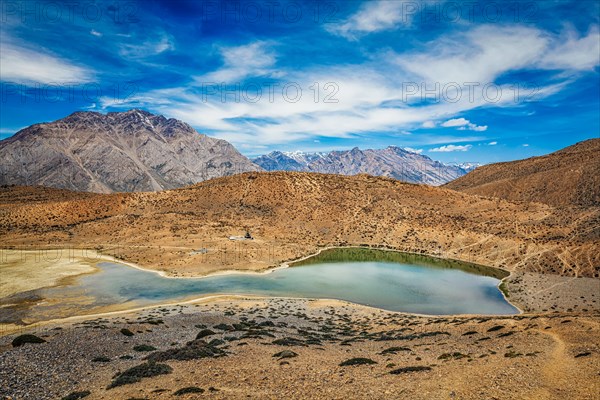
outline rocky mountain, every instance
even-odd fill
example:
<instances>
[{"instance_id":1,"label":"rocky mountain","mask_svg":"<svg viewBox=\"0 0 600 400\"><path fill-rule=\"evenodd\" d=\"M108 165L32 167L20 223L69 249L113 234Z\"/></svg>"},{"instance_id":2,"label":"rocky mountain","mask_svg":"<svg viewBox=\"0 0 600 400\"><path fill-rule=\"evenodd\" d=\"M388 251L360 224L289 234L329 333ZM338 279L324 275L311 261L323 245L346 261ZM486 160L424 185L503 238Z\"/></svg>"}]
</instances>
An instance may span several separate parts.
<instances>
[{"instance_id":1,"label":"rocky mountain","mask_svg":"<svg viewBox=\"0 0 600 400\"><path fill-rule=\"evenodd\" d=\"M278 151L274 151L266 155L263 155L259 157L252 160L255 164L260 166L264 169L268 171L284 170L285 171L302 171L306 170L307 165L304 163L298 161L282 152Z\"/></svg>"},{"instance_id":2,"label":"rocky mountain","mask_svg":"<svg viewBox=\"0 0 600 400\"><path fill-rule=\"evenodd\" d=\"M390 146L384 149L375 150L371 149L361 150L357 147L347 151L334 151L327 153L305 153L299 152L287 153L276 151L252 160L258 165L268 171L280 170L285 171L299 171L349 175L364 173L372 175L389 177L411 183L422 183L437 186L455 179L465 174L476 166L471 165L463 167L456 165L447 165L420 154L408 151L395 146Z\"/></svg>"},{"instance_id":3,"label":"rocky mountain","mask_svg":"<svg viewBox=\"0 0 600 400\"><path fill-rule=\"evenodd\" d=\"M469 172L483 165L484 164L473 162L464 162L460 163L454 164L458 167L468 172Z\"/></svg>"},{"instance_id":4,"label":"rocky mountain","mask_svg":"<svg viewBox=\"0 0 600 400\"><path fill-rule=\"evenodd\" d=\"M319 152L309 153L311 152L296 151L291 152L283 152L284 155L300 163L305 165L309 164L318 159L322 158L327 155L327 153Z\"/></svg>"},{"instance_id":5,"label":"rocky mountain","mask_svg":"<svg viewBox=\"0 0 600 400\"><path fill-rule=\"evenodd\" d=\"M545 156L535 157L517 161L492 164L480 167L466 175L446 185L447 188L484 196L497 197L510 200L541 202L555 206L573 205L578 206L600 206L600 139L590 139Z\"/></svg>"},{"instance_id":6,"label":"rocky mountain","mask_svg":"<svg viewBox=\"0 0 600 400\"><path fill-rule=\"evenodd\" d=\"M241 154L228 142L200 134L186 123L140 110L131 110L126 112L113 112L105 114L94 112L76 112L63 119L48 123L35 124L18 132L13 136L0 142L0 184L38 185L84 191L105 192L155 191L180 187L209 179L247 171L262 170Z\"/></svg>"}]
</instances>

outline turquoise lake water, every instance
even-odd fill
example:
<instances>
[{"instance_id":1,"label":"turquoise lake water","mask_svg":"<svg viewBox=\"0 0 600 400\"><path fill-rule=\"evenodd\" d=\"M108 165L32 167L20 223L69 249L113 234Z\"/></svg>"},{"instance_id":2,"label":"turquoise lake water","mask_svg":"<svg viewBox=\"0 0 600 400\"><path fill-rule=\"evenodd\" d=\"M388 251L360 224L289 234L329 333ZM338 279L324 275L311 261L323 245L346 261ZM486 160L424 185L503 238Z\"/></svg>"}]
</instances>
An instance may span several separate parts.
<instances>
[{"instance_id":1,"label":"turquoise lake water","mask_svg":"<svg viewBox=\"0 0 600 400\"><path fill-rule=\"evenodd\" d=\"M241 294L280 297L292 297L338 299L388 310L426 314L489 314L500 315L515 314L519 311L505 300L497 285L506 272L475 265L403 253L366 249L333 249L284 269L279 269L267 274L237 274L200 278L164 278L154 273L108 262L99 264L100 272L80 277L73 285L42 290L40 294L46 298L60 297L62 302L68 304L70 298L75 299L83 296L94 301L78 302L77 307L88 312L95 308L117 304L146 305L170 302L213 294Z\"/></svg>"}]
</instances>

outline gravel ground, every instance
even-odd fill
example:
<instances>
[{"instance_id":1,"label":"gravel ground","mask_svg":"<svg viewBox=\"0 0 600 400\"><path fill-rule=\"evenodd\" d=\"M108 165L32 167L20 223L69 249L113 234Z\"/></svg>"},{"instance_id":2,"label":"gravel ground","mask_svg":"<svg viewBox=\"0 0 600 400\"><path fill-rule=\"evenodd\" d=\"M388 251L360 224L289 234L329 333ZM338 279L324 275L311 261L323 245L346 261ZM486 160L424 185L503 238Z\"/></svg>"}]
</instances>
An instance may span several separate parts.
<instances>
[{"instance_id":1,"label":"gravel ground","mask_svg":"<svg viewBox=\"0 0 600 400\"><path fill-rule=\"evenodd\" d=\"M220 299L208 303L153 308L148 310L41 327L32 332L48 342L12 348L11 343L16 335L0 337L0 399L60 399L75 391L91 391L87 399L151 399L172 398L175 391L192 386L203 389L203 394L184 394L179 398L278 398L295 399L318 398L421 398L434 399L463 398L468 399L495 398L509 399L538 398L593 399L600 388L600 316L558 313L507 317L423 317L382 311L335 301L278 299ZM214 339L223 340L212 345L226 356L164 361L173 371L169 374L144 378L139 382L107 389L116 374L144 363L144 357L161 352L171 355L196 343L202 346ZM341 367L339 363L355 357L371 359L375 364ZM195 337L204 328L216 332L196 342ZM133 350L137 345L148 345L158 349L142 352ZM126 336L120 331L125 328L134 336ZM292 351L282 356L272 356L283 351Z\"/></svg>"}]
</instances>

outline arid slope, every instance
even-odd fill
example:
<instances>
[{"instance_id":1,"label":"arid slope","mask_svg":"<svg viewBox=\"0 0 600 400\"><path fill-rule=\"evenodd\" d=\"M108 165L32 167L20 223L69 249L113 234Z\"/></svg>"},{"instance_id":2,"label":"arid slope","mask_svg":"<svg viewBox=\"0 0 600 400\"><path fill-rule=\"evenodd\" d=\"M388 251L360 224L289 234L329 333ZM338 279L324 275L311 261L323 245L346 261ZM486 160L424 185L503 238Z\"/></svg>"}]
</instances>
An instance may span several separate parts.
<instances>
[{"instance_id":1,"label":"arid slope","mask_svg":"<svg viewBox=\"0 0 600 400\"><path fill-rule=\"evenodd\" d=\"M480 167L466 175L448 183L445 187L467 193L501 198L513 201L534 201L556 206L574 205L588 207L593 206L600 207L600 139L590 139L545 156L516 161L493 164Z\"/></svg>"},{"instance_id":2,"label":"arid slope","mask_svg":"<svg viewBox=\"0 0 600 400\"><path fill-rule=\"evenodd\" d=\"M600 262L600 208L556 208L538 203L513 203L505 200L484 198L446 189L404 183L391 179L364 175L345 176L292 172L248 173L208 181L182 189L152 193L91 194L43 188L15 187L0 189L0 235L3 245L28 248L32 246L94 248L146 267L165 271L173 275L199 275L230 269L258 270L277 265L284 261L307 255L327 246L376 246L464 260L513 270L598 277ZM251 241L229 240L230 235L243 235L247 229L255 238Z\"/></svg>"}]
</instances>

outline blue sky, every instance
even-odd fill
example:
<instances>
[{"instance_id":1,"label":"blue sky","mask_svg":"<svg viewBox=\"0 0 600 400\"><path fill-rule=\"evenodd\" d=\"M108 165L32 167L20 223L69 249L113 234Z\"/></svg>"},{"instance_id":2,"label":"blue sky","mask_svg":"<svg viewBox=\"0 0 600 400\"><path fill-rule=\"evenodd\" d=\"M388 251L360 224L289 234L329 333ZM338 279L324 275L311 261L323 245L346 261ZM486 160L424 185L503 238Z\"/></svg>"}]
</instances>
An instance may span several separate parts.
<instances>
[{"instance_id":1,"label":"blue sky","mask_svg":"<svg viewBox=\"0 0 600 400\"><path fill-rule=\"evenodd\" d=\"M34 123L55 120L81 109L104 112L139 108L186 121L202 133L228 140L248 157L276 150L322 151L353 148L381 148L391 145L410 148L445 162L497 162L547 153L600 134L600 3L596 1L489 1L481 2L425 1L212 1L84 1L74 2L1 0L0 75L2 87L0 139Z\"/></svg>"}]
</instances>

